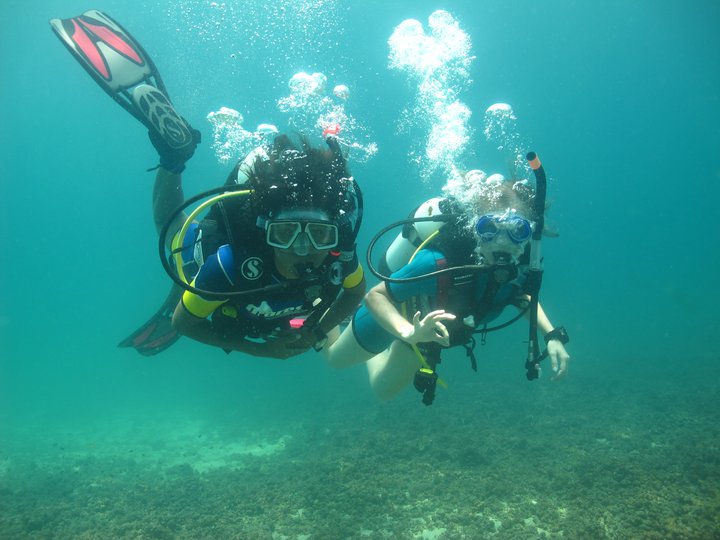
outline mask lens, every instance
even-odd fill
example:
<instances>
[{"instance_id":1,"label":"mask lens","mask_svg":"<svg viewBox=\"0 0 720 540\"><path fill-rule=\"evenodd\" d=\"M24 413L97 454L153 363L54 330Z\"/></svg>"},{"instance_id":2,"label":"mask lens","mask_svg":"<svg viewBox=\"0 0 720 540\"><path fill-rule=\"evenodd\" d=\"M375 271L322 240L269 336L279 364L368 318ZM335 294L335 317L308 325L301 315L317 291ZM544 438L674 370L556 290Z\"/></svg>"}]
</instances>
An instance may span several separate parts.
<instances>
[{"instance_id":1,"label":"mask lens","mask_svg":"<svg viewBox=\"0 0 720 540\"><path fill-rule=\"evenodd\" d=\"M336 246L338 242L338 230L336 225L325 223L315 223L311 222L307 224L305 229L311 241L316 249L321 250L330 249Z\"/></svg>"},{"instance_id":2,"label":"mask lens","mask_svg":"<svg viewBox=\"0 0 720 540\"><path fill-rule=\"evenodd\" d=\"M273 222L268 225L267 234L267 243L271 246L282 248L289 248L293 243L302 230L302 225L298 222Z\"/></svg>"},{"instance_id":3,"label":"mask lens","mask_svg":"<svg viewBox=\"0 0 720 540\"><path fill-rule=\"evenodd\" d=\"M526 241L530 238L532 231L530 224L526 219L518 217L507 220L507 232L513 242L518 244Z\"/></svg>"},{"instance_id":4,"label":"mask lens","mask_svg":"<svg viewBox=\"0 0 720 540\"><path fill-rule=\"evenodd\" d=\"M476 225L476 231L482 242L483 241L492 241L497 236L498 230L498 224L497 219L493 216L480 216Z\"/></svg>"}]
</instances>

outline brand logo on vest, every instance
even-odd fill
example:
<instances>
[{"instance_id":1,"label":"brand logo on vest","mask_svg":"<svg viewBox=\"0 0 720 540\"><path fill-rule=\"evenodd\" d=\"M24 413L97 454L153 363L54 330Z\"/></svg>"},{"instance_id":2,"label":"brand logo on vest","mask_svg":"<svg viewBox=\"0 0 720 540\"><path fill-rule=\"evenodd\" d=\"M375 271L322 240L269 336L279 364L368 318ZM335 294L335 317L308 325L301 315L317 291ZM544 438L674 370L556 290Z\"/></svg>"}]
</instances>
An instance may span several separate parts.
<instances>
[{"instance_id":1,"label":"brand logo on vest","mask_svg":"<svg viewBox=\"0 0 720 540\"><path fill-rule=\"evenodd\" d=\"M244 278L248 280L255 280L261 277L263 273L263 262L260 258L256 257L251 257L245 260L244 260L241 266L241 273Z\"/></svg>"},{"instance_id":2,"label":"brand logo on vest","mask_svg":"<svg viewBox=\"0 0 720 540\"><path fill-rule=\"evenodd\" d=\"M245 309L252 316L258 318L272 319L275 318L304 311L302 303L301 305L282 307L277 309L272 306L266 301L262 301L259 305L248 304Z\"/></svg>"}]
</instances>

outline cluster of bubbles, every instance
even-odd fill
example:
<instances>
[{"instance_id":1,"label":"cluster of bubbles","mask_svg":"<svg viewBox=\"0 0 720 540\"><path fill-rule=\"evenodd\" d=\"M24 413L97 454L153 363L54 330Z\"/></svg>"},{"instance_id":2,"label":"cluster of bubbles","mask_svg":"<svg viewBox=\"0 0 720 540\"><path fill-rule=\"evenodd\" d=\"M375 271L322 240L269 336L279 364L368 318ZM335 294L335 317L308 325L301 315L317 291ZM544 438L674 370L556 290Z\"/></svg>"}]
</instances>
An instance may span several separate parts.
<instances>
[{"instance_id":1,"label":"cluster of bubbles","mask_svg":"<svg viewBox=\"0 0 720 540\"><path fill-rule=\"evenodd\" d=\"M475 169L464 172L455 168L441 191L446 195L455 198L467 207L474 208L483 213L512 210L503 206L507 195L507 189L520 190L527 186L527 180L508 180L501 174L497 173L488 175L484 170Z\"/></svg>"},{"instance_id":2,"label":"cluster of bubbles","mask_svg":"<svg viewBox=\"0 0 720 540\"><path fill-rule=\"evenodd\" d=\"M483 170L475 169L465 172L454 166L442 189L443 193L464 203L465 207L481 214L491 212L515 212L516 208L508 207L507 204L512 192L527 191L531 187L529 179L532 175L523 150L527 145L523 142L517 129L517 118L511 106L505 103L495 103L485 110L483 134L489 142L495 145L497 150L509 157L512 179L506 179L502 174L488 174Z\"/></svg>"},{"instance_id":3,"label":"cluster of bubbles","mask_svg":"<svg viewBox=\"0 0 720 540\"><path fill-rule=\"evenodd\" d=\"M371 141L364 127L351 115L345 111L345 102L350 96L350 90L347 85L339 84L334 87L331 96L326 95L327 77L322 73L307 74L302 71L292 76L288 84L290 95L279 99L277 103L278 110L289 115L288 123L294 129L305 133L334 134L356 162L365 162L377 153L377 144ZM209 113L207 119L213 127L213 142L212 147L219 161L225 163L241 158L257 146L267 144L278 131L277 126L270 124L260 124L253 132L243 127L244 118L241 112L223 106L219 110Z\"/></svg>"},{"instance_id":4,"label":"cluster of bubbles","mask_svg":"<svg viewBox=\"0 0 720 540\"><path fill-rule=\"evenodd\" d=\"M278 107L282 112L291 113L296 110L313 114L318 110L326 106L329 98L325 96L325 92L327 84L327 77L322 73L317 72L312 74L304 72L298 72L292 76L288 83L288 87L291 94L278 100ZM349 91L345 95L345 100L349 95Z\"/></svg>"},{"instance_id":5,"label":"cluster of bubbles","mask_svg":"<svg viewBox=\"0 0 720 540\"><path fill-rule=\"evenodd\" d=\"M216 81L216 85L242 86L237 92L246 116L257 110L269 115L278 112L269 110L275 108L288 116L288 126L277 124L284 132L286 128L319 135L328 127L339 124L341 128L340 142L349 149L353 159L362 161L370 159L377 151L365 127L346 111L346 102L351 96L347 85L338 84L329 96L325 95L327 77L320 73L296 73L289 82L290 95L277 101L286 83L289 66L301 65L309 58L320 57L339 72L347 62L346 49L337 45L342 40L345 0L245 0L241 2L229 0L179 0L168 5L165 19L177 36L176 45L191 52L174 66L174 72L190 80L194 80L200 67L206 79ZM225 107L210 113L207 117L213 128L213 147L219 161L226 162L239 158L267 135L243 127L243 116L237 111ZM202 101L208 97L187 87L194 100ZM205 50L214 51L210 62ZM259 83L253 87L253 74Z\"/></svg>"},{"instance_id":6,"label":"cluster of bubbles","mask_svg":"<svg viewBox=\"0 0 720 540\"><path fill-rule=\"evenodd\" d=\"M238 54L243 55L243 50L256 49L259 45L277 50L285 43L293 44L288 48L288 55L293 50L321 52L336 41L340 14L339 0L276 0L272 2L253 0L219 2L203 0L179 0L168 5L168 19L174 22L178 32L185 32L190 29L192 39L224 46L230 42L237 43Z\"/></svg>"},{"instance_id":7,"label":"cluster of bubbles","mask_svg":"<svg viewBox=\"0 0 720 540\"><path fill-rule=\"evenodd\" d=\"M322 73L314 73L298 72L292 76L288 83L290 95L279 99L276 105L280 111L289 115L289 122L294 128L304 132L331 133L338 135L339 142L351 151L354 161L363 162L374 156L377 151L377 144L369 140L369 136L363 125L346 110L346 103L351 94L348 86L344 84L337 84L329 96L327 92L327 77Z\"/></svg>"},{"instance_id":8,"label":"cluster of bubbles","mask_svg":"<svg viewBox=\"0 0 720 540\"><path fill-rule=\"evenodd\" d=\"M497 150L509 157L510 165L515 176L529 176L530 170L525 159L525 150L529 147L522 139L517 128L517 118L511 106L505 103L497 103L492 105L485 111L483 132L487 141L495 145Z\"/></svg>"},{"instance_id":9,"label":"cluster of bubbles","mask_svg":"<svg viewBox=\"0 0 720 540\"><path fill-rule=\"evenodd\" d=\"M262 69L276 80L281 82L289 65L297 65L308 55L336 56L338 36L342 32L341 28L343 0L248 0L238 1L178 0L168 3L165 19L171 30L176 31L176 46L199 49L197 44L207 44L216 56L212 60L218 77L231 75L247 77L248 69ZM201 60L206 71L213 68L207 66L207 55L202 55ZM186 62L179 62L179 69Z\"/></svg>"},{"instance_id":10,"label":"cluster of bubbles","mask_svg":"<svg viewBox=\"0 0 720 540\"><path fill-rule=\"evenodd\" d=\"M226 163L236 160L245 155L258 146L267 144L269 138L278 133L277 127L271 124L259 124L254 132L246 130L243 126L244 119L241 113L231 108L222 107L217 111L211 112L206 116L213 129L213 140L212 147L218 160L222 163Z\"/></svg>"},{"instance_id":11,"label":"cluster of bubbles","mask_svg":"<svg viewBox=\"0 0 720 540\"><path fill-rule=\"evenodd\" d=\"M438 10L430 15L426 29L420 21L412 19L405 20L395 28L389 39L389 68L405 73L416 90L415 102L403 112L399 128L408 133L411 129L422 128L427 135L422 141L424 145L411 149L411 160L418 164L421 176L425 182L438 175L448 180L442 191L475 208L483 207L489 211L496 211L508 186L507 181L499 174L488 174L478 169L463 173L458 168L473 133L469 125L472 112L459 98L460 93L471 83L470 68L473 59L470 38L461 28L457 20L448 11ZM530 178L531 172L524 157L528 145L521 139L517 127L517 119L511 105L496 102L485 111L483 133L486 139L506 156L513 178ZM512 189L521 189L527 180L512 183Z\"/></svg>"},{"instance_id":12,"label":"cluster of bubbles","mask_svg":"<svg viewBox=\"0 0 720 540\"><path fill-rule=\"evenodd\" d=\"M457 20L448 11L438 10L429 15L427 33L420 21L408 18L395 28L388 41L389 49L389 68L404 72L417 89L414 106L404 111L400 127L403 132L419 126L427 131L424 148L412 149L413 158L420 167L420 175L426 180L436 173L447 175L464 152L471 136L469 121L472 112L457 96L470 83L471 41L468 35L461 29Z\"/></svg>"}]
</instances>

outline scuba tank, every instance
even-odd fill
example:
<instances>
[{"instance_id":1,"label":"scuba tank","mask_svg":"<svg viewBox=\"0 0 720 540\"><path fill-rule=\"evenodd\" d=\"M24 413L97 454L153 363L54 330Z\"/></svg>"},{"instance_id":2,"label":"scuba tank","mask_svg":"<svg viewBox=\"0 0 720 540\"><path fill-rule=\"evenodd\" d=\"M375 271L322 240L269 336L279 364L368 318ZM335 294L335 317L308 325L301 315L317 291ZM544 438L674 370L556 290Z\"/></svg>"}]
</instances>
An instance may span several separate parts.
<instances>
[{"instance_id":1,"label":"scuba tank","mask_svg":"<svg viewBox=\"0 0 720 540\"><path fill-rule=\"evenodd\" d=\"M445 225L448 221L419 221L406 223L386 251L380 263L380 269L383 274L388 275L398 270L408 263L420 244ZM447 198L435 197L424 202L409 214L409 219L424 218L443 215L443 210L447 210Z\"/></svg>"}]
</instances>

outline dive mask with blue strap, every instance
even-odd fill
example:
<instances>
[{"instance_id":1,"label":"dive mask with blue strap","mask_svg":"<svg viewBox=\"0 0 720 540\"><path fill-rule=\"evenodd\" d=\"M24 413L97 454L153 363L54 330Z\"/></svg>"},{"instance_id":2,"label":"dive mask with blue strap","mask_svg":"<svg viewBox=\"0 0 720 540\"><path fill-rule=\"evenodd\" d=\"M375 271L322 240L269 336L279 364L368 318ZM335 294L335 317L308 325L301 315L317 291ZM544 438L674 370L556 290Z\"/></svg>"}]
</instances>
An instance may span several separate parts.
<instances>
[{"instance_id":1,"label":"dive mask with blue strap","mask_svg":"<svg viewBox=\"0 0 720 540\"><path fill-rule=\"evenodd\" d=\"M532 227L529 221L517 215L512 214L506 215L487 214L480 217L477 222L475 228L477 234L480 239L481 243L494 242L504 232L513 244L519 245L524 243L529 240L532 234Z\"/></svg>"}]
</instances>

